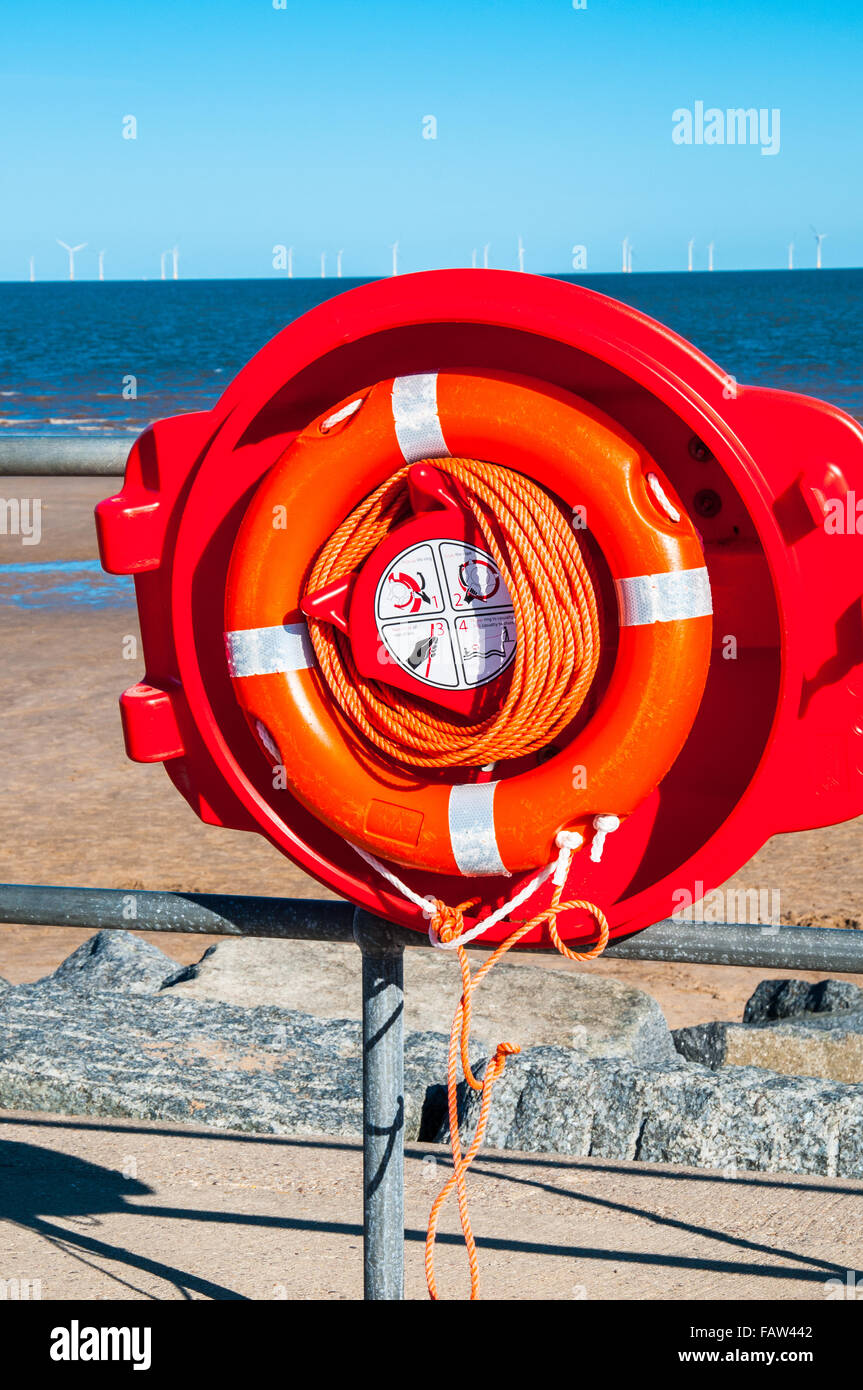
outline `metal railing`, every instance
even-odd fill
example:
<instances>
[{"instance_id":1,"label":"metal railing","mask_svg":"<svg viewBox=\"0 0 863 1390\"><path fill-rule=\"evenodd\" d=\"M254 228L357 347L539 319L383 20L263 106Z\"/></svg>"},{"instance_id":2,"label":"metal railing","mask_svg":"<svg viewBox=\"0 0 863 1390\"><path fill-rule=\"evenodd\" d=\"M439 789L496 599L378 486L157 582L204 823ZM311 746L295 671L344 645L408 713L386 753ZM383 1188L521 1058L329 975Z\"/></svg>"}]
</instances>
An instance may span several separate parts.
<instances>
[{"instance_id":1,"label":"metal railing","mask_svg":"<svg viewBox=\"0 0 863 1390\"><path fill-rule=\"evenodd\" d=\"M427 934L405 930L338 900L288 899L229 895L8 884L0 886L0 924L49 925L85 928L354 942L362 952L364 1290L367 1300L401 1300L404 1288L404 1008L403 949L430 947ZM753 966L822 972L863 973L863 932L818 928L677 921L659 922L627 940L610 942L605 954L607 958ZM82 439L33 435L0 438L0 475L121 476L132 439L129 435ZM134 900L134 916L129 918L130 898ZM471 949L483 950L481 939Z\"/></svg>"},{"instance_id":2,"label":"metal railing","mask_svg":"<svg viewBox=\"0 0 863 1390\"><path fill-rule=\"evenodd\" d=\"M291 899L254 896L32 885L0 884L0 924L50 925L91 928L353 942L354 907L340 900ZM671 918L658 923L629 938L610 942L603 957L645 961L752 966L821 972L863 973L863 932L825 928L684 921ZM428 934L386 925L400 948L429 948ZM129 898L134 899L134 920L129 920ZM480 938L470 949L488 950Z\"/></svg>"},{"instance_id":3,"label":"metal railing","mask_svg":"<svg viewBox=\"0 0 863 1390\"><path fill-rule=\"evenodd\" d=\"M122 476L130 449L136 437L131 433L119 435L96 435L85 437L34 434L30 435L5 435L0 438L0 475L37 476Z\"/></svg>"}]
</instances>

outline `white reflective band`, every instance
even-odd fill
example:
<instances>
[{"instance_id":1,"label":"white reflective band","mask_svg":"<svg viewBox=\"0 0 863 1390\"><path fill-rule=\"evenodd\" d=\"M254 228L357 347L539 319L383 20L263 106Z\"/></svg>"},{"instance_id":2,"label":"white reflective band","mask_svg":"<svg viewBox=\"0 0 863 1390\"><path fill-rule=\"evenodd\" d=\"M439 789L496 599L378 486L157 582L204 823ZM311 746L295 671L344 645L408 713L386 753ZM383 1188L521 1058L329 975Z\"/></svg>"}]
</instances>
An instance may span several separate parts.
<instances>
[{"instance_id":1,"label":"white reflective band","mask_svg":"<svg viewBox=\"0 0 863 1390\"><path fill-rule=\"evenodd\" d=\"M443 437L437 406L437 373L398 377L394 380L392 390L392 411L397 440L405 462L412 463L427 458L449 456L450 452Z\"/></svg>"},{"instance_id":2,"label":"white reflective band","mask_svg":"<svg viewBox=\"0 0 863 1390\"><path fill-rule=\"evenodd\" d=\"M495 831L493 803L497 782L452 786L450 793L448 815L452 850L459 872L466 876L508 875L499 853Z\"/></svg>"},{"instance_id":3,"label":"white reflective band","mask_svg":"<svg viewBox=\"0 0 863 1390\"><path fill-rule=\"evenodd\" d=\"M317 663L306 623L301 623L229 632L224 635L229 670L232 677L243 677L296 671L312 667Z\"/></svg>"},{"instance_id":4,"label":"white reflective band","mask_svg":"<svg viewBox=\"0 0 863 1390\"><path fill-rule=\"evenodd\" d=\"M635 626L707 616L712 613L711 593L707 569L702 567L696 569L630 577L615 581L621 626Z\"/></svg>"}]
</instances>

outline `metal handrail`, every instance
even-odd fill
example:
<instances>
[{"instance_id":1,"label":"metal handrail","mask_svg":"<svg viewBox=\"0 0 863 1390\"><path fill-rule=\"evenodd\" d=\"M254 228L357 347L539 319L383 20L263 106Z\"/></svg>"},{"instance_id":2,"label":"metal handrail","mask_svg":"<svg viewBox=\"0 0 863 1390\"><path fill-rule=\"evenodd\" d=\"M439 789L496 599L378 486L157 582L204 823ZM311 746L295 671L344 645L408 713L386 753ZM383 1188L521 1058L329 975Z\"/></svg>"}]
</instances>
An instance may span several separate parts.
<instances>
[{"instance_id":1,"label":"metal handrail","mask_svg":"<svg viewBox=\"0 0 863 1390\"><path fill-rule=\"evenodd\" d=\"M132 432L116 435L64 436L38 433L17 435L4 434L0 439L0 475L37 476L122 476L130 449L136 437Z\"/></svg>"},{"instance_id":2,"label":"metal handrail","mask_svg":"<svg viewBox=\"0 0 863 1390\"><path fill-rule=\"evenodd\" d=\"M262 937L343 942L353 941L353 908L342 900L278 898L274 897L33 885L0 884L0 923ZM606 958L765 967L824 972L863 973L863 932L844 929L675 920L668 918L624 940L611 941L604 954ZM428 934L394 927L390 929L403 948L429 948ZM488 949L480 939L471 944L478 950Z\"/></svg>"}]
</instances>

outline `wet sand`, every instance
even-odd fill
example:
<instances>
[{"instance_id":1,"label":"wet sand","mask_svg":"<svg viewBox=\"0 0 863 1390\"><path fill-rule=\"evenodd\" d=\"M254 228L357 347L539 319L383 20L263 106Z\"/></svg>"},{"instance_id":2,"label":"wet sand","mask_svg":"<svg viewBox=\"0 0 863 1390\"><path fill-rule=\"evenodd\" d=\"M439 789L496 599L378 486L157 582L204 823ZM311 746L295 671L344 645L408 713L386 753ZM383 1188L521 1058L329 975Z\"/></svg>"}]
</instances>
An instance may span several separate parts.
<instances>
[{"instance_id":1,"label":"wet sand","mask_svg":"<svg viewBox=\"0 0 863 1390\"><path fill-rule=\"evenodd\" d=\"M133 605L101 609L0 605L0 876L7 882L323 897L328 894L258 836L203 825L173 788L160 766L135 765L126 760L116 704L121 691L143 676L142 660L124 656L138 625ZM863 819L834 828L775 838L732 880L728 886L780 888L783 920L860 929L863 902ZM585 968L647 989L661 1004L672 1026L740 1015L746 998L767 971L756 969L603 961L585 967L573 967L549 957L549 968ZM39 545L22 546L20 537L0 536L0 565L95 559L92 506L119 487L119 479L0 479L0 495L42 499L42 539ZM63 928L0 927L0 976L15 981L34 979L50 970L90 933ZM146 934L166 952L183 963L197 959L216 937ZM442 1028L449 1012L449 1001L442 1008Z\"/></svg>"}]
</instances>

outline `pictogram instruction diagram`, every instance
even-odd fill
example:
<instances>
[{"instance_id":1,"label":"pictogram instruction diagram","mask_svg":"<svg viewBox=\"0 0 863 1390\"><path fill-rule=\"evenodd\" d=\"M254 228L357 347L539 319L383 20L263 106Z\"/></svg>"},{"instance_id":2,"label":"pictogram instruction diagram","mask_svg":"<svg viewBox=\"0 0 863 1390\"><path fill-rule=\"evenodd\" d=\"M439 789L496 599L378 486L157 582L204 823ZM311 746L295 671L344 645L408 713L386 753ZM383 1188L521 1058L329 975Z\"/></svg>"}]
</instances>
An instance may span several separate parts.
<instances>
[{"instance_id":1,"label":"pictogram instruction diagram","mask_svg":"<svg viewBox=\"0 0 863 1390\"><path fill-rule=\"evenodd\" d=\"M447 538L416 544L398 554L378 583L375 598L375 623L384 648L404 670L425 685L466 690L488 683L508 667L516 651L516 629L512 603L501 572L489 553L471 544Z\"/></svg>"}]
</instances>

